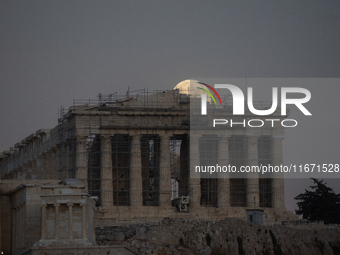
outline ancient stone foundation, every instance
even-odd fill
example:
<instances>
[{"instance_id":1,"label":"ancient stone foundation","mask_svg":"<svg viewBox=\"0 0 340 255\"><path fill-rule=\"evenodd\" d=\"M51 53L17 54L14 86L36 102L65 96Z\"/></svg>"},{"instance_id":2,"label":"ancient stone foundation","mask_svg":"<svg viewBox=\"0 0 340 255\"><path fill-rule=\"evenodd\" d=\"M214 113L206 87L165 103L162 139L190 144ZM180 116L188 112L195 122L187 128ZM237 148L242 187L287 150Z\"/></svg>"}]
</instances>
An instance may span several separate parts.
<instances>
[{"instance_id":1,"label":"ancient stone foundation","mask_svg":"<svg viewBox=\"0 0 340 255\"><path fill-rule=\"evenodd\" d=\"M32 250L22 255L133 255L140 254L133 250L121 245L115 245L113 246L106 246L84 247L80 246L62 247L51 247L47 249L36 248L32 248Z\"/></svg>"},{"instance_id":2,"label":"ancient stone foundation","mask_svg":"<svg viewBox=\"0 0 340 255\"><path fill-rule=\"evenodd\" d=\"M299 229L294 227L276 225L271 227L252 224L241 220L228 218L228 219L216 221L187 219L165 219L159 224L147 224L135 226L96 228L97 243L101 245L122 244L142 254L165 254L170 255L199 254L206 255L217 254L221 255L228 254L267 255L265 254L276 255L302 255L339 254L340 250L340 231L339 227L335 226L329 228L305 225Z\"/></svg>"}]
</instances>

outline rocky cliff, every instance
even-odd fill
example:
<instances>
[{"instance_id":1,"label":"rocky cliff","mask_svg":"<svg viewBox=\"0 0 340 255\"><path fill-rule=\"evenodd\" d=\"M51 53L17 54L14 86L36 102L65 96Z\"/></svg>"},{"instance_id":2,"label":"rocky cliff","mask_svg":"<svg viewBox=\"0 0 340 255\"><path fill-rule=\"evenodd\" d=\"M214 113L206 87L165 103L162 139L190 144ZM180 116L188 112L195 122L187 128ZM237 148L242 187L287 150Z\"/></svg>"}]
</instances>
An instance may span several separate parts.
<instances>
[{"instance_id":1,"label":"rocky cliff","mask_svg":"<svg viewBox=\"0 0 340 255\"><path fill-rule=\"evenodd\" d=\"M288 226L274 225L276 226L260 226L252 224L236 219L227 219L219 221L194 220L182 219L164 219L161 224L130 226L112 227L100 228L96 229L97 243L100 245L116 245L121 244L130 247L141 254L171 254L175 255L186 254L206 254L221 255L225 254L240 255L272 255L291 254L293 255L340 254L340 229L337 227L332 228L304 229L298 229Z\"/></svg>"}]
</instances>

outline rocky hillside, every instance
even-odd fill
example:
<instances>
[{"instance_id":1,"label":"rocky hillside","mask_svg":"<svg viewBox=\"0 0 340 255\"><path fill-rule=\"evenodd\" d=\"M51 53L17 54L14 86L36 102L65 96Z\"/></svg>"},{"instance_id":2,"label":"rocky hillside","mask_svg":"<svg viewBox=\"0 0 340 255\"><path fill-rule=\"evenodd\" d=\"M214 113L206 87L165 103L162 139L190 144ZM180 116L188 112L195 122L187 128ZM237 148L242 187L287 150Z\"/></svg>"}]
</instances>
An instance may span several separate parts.
<instances>
[{"instance_id":1,"label":"rocky hillside","mask_svg":"<svg viewBox=\"0 0 340 255\"><path fill-rule=\"evenodd\" d=\"M100 245L116 245L121 244L130 247L141 254L171 254L175 255L186 254L205 254L222 255L226 254L239 255L279 255L283 254L302 255L314 255L318 254L323 255L340 254L340 230L335 228L333 229L296 229L291 227L278 225L272 227L255 225L236 219L227 219L219 221L194 220L182 219L164 219L162 223L157 225L146 225L119 227L109 227L96 229L97 242Z\"/></svg>"}]
</instances>

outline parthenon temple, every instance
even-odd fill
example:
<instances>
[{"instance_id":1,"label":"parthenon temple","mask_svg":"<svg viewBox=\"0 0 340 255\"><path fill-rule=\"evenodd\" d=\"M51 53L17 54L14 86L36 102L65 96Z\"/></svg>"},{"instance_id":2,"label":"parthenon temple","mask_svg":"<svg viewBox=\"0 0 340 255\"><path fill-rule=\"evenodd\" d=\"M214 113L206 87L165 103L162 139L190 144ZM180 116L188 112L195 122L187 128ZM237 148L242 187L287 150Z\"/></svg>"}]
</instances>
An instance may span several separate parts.
<instances>
[{"instance_id":1,"label":"parthenon temple","mask_svg":"<svg viewBox=\"0 0 340 255\"><path fill-rule=\"evenodd\" d=\"M190 154L194 152L197 165L217 154L221 164L244 165L257 165L264 164L281 165L283 160L282 145L284 134L282 128L268 128L260 132L254 132L246 127L226 127L222 136L200 136L199 131L193 135L190 131L190 99L190 94L182 92L180 84L174 90L149 92L145 90L129 91L123 97L115 93L108 95L100 95L94 100L76 100L68 110L61 108L57 126L51 129L39 129L0 154L0 190L1 194L0 223L0 245L5 254L19 254L33 247L65 245L66 240L74 245L79 244L91 247L95 245L94 229L98 227L161 221L166 218L221 219L228 217L239 218L249 221L249 211L261 211L263 218L261 224L273 224L296 217L286 210L284 199L284 178L263 178L255 174L250 178L191 178ZM211 147L207 149L200 146L201 139L208 139ZM279 120L286 117L278 114L279 110L272 115ZM227 106L224 111L232 111ZM251 118L250 113L244 118Z\"/></svg>"}]
</instances>

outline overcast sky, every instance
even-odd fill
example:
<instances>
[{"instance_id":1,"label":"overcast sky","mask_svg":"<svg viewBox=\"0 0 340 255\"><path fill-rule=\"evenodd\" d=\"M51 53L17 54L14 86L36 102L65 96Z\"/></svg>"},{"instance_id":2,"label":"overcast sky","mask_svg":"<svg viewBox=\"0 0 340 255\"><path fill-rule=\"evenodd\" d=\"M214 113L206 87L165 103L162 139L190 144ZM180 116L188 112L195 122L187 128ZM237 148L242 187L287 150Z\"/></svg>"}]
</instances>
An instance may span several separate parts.
<instances>
[{"instance_id":1,"label":"overcast sky","mask_svg":"<svg viewBox=\"0 0 340 255\"><path fill-rule=\"evenodd\" d=\"M125 94L129 86L131 90L140 88L157 89L171 89L182 80L193 77L274 77L278 78L299 77L339 77L340 71L340 1L140 1L11 1L1 0L0 8L0 152L7 149L37 130L43 128L52 128L57 124L58 108L62 105L66 108L72 105L74 99L96 98L98 93L107 94L115 92ZM310 184L311 180L298 180L286 182L286 206L292 210L295 202L291 199ZM338 180L328 181L333 187L340 186ZM285 156L293 149L285 144ZM322 105L324 100L328 100L326 92L325 98L319 98L318 104ZM334 138L339 139L339 133L333 133ZM329 95L335 96L335 89Z\"/></svg>"}]
</instances>

